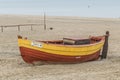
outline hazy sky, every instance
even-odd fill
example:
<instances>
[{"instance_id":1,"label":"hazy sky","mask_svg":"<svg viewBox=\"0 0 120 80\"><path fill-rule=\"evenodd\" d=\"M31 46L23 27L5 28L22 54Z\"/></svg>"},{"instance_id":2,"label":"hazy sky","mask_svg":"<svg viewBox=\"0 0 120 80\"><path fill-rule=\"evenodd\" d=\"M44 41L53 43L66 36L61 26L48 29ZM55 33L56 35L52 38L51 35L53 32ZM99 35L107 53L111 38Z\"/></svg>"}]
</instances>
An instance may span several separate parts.
<instances>
[{"instance_id":1,"label":"hazy sky","mask_svg":"<svg viewBox=\"0 0 120 80\"><path fill-rule=\"evenodd\" d=\"M120 0L0 0L0 14L23 14L38 15L42 15L45 11L47 15L64 16L73 16L90 17L112 17L116 18L120 17Z\"/></svg>"}]
</instances>

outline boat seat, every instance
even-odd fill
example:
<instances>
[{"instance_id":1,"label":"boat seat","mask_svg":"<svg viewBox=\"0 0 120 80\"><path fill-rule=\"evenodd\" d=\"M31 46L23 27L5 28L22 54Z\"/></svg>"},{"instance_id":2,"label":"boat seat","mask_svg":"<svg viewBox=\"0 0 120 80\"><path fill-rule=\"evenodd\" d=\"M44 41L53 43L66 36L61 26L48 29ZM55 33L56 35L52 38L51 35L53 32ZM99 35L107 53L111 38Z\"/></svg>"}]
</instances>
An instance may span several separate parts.
<instances>
[{"instance_id":1,"label":"boat seat","mask_svg":"<svg viewBox=\"0 0 120 80\"><path fill-rule=\"evenodd\" d=\"M90 39L73 39L67 38L63 38L63 44L68 45L79 45L90 44Z\"/></svg>"}]
</instances>

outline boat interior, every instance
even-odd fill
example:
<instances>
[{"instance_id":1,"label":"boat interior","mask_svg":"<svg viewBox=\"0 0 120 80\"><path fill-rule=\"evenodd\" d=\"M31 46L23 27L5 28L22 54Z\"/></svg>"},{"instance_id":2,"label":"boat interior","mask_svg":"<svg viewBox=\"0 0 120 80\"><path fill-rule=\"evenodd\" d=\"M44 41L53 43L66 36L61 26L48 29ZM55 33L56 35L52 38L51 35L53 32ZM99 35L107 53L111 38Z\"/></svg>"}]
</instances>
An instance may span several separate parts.
<instances>
[{"instance_id":1,"label":"boat interior","mask_svg":"<svg viewBox=\"0 0 120 80\"><path fill-rule=\"evenodd\" d=\"M91 37L87 39L79 39L67 38L63 38L63 40L49 41L41 41L45 43L56 44L69 45L79 45L92 44L98 42L99 42L104 38L100 37Z\"/></svg>"}]
</instances>

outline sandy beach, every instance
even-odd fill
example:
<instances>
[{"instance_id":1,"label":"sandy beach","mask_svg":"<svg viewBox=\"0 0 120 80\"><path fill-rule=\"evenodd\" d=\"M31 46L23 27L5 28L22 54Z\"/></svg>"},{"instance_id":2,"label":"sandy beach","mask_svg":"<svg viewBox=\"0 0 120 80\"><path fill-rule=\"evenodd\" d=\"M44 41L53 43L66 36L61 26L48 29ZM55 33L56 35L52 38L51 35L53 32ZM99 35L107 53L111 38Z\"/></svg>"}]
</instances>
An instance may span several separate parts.
<instances>
[{"instance_id":1,"label":"sandy beach","mask_svg":"<svg viewBox=\"0 0 120 80\"><path fill-rule=\"evenodd\" d=\"M44 31L43 25L39 26L33 26L33 31L31 31L30 26L22 26L20 31L17 30L17 27L8 27L4 28L4 32L1 32L1 28L0 31L0 80L120 80L120 34L120 19L110 18L87 18L79 17L51 16L47 16L47 21L46 19L47 25L47 29L45 30ZM48 40L63 39L63 37L78 37L82 38L84 37L88 37L91 35L104 35L107 30L110 31L109 43L109 47L107 59L94 61L82 63L74 64L44 64L46 63L36 64L35 66L25 63L21 58L17 42L17 35L21 35L25 37L28 37L28 39L35 40ZM43 24L43 16L39 16L21 15L0 15L0 26L3 25L7 25L28 24L35 23L39 24ZM53 31L48 28L53 27Z\"/></svg>"}]
</instances>

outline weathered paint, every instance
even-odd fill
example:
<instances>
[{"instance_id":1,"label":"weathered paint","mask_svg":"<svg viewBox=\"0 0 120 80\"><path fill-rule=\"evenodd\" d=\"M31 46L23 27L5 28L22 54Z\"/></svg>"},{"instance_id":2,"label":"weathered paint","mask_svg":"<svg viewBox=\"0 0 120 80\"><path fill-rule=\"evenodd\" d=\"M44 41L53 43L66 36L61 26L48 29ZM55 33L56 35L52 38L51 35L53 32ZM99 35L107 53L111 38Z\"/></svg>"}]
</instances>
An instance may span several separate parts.
<instances>
[{"instance_id":1,"label":"weathered paint","mask_svg":"<svg viewBox=\"0 0 120 80\"><path fill-rule=\"evenodd\" d=\"M20 47L24 47L36 50L41 51L48 53L61 55L72 56L76 56L89 55L94 53L101 49L104 43L104 40L102 40L99 42L93 44L83 45L64 45L52 44L40 42L35 43L35 45L33 45L33 41L30 40L18 39L18 43Z\"/></svg>"},{"instance_id":2,"label":"weathered paint","mask_svg":"<svg viewBox=\"0 0 120 80\"><path fill-rule=\"evenodd\" d=\"M95 60L99 58L100 50L94 53L89 55L79 56L70 56L60 55L48 53L36 50L23 47L20 47L20 49L21 55L24 61L28 63L32 63L38 61L46 61L57 62L72 63L83 62L93 60Z\"/></svg>"},{"instance_id":3,"label":"weathered paint","mask_svg":"<svg viewBox=\"0 0 120 80\"><path fill-rule=\"evenodd\" d=\"M97 42L95 43L91 42L91 44L81 45L69 45L57 44L45 43L44 41L40 41L38 42L25 39L22 39L22 37L18 37L18 44L20 49L21 55L24 61L28 63L32 63L38 61L45 61L60 62L74 63L78 62L82 62L86 61L95 60L99 58L101 47L102 49L105 40L104 37L97 37L98 38L92 37L96 40L99 38L100 40L101 41L95 41Z\"/></svg>"}]
</instances>

